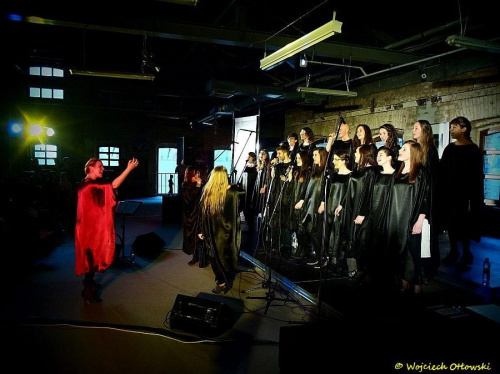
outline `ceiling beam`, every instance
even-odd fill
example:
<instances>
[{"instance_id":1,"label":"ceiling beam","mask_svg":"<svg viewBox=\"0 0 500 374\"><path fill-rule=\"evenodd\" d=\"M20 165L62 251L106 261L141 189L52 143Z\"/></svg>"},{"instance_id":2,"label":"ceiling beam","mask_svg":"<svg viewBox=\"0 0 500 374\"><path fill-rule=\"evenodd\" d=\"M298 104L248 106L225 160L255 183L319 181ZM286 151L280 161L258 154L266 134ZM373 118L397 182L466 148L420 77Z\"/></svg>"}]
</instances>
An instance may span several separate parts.
<instances>
[{"instance_id":1,"label":"ceiling beam","mask_svg":"<svg viewBox=\"0 0 500 374\"><path fill-rule=\"evenodd\" d=\"M248 48L260 49L267 53L279 49L297 39L286 36L272 36L271 34L255 31L224 28L214 26L196 25L182 23L132 19L126 21L126 26L118 24L111 25L114 20L110 20L110 25L104 25L27 16L22 16L22 21L34 24L49 26L55 26L87 30L137 35L144 35L162 38ZM423 56L377 48L328 41L324 41L310 48L317 57L344 59L362 62L395 65L407 63L418 60Z\"/></svg>"}]
</instances>

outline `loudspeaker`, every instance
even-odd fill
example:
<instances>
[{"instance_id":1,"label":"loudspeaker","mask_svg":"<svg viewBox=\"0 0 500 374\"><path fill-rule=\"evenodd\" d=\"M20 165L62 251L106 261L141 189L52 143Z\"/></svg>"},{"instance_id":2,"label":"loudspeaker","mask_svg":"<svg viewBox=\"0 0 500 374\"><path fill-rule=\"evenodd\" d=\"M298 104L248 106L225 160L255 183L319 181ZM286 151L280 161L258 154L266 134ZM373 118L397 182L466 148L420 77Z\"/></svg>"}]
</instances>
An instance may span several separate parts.
<instances>
[{"instance_id":1,"label":"loudspeaker","mask_svg":"<svg viewBox=\"0 0 500 374\"><path fill-rule=\"evenodd\" d=\"M133 250L134 254L139 256L150 257L158 255L165 246L166 242L154 232L151 232L146 234L140 235L136 238L132 245Z\"/></svg>"},{"instance_id":2,"label":"loudspeaker","mask_svg":"<svg viewBox=\"0 0 500 374\"><path fill-rule=\"evenodd\" d=\"M224 303L211 300L204 299L178 294L175 301L173 308L170 315L170 328L177 329L204 336L216 336L229 329L233 325L235 316L234 311Z\"/></svg>"}]
</instances>

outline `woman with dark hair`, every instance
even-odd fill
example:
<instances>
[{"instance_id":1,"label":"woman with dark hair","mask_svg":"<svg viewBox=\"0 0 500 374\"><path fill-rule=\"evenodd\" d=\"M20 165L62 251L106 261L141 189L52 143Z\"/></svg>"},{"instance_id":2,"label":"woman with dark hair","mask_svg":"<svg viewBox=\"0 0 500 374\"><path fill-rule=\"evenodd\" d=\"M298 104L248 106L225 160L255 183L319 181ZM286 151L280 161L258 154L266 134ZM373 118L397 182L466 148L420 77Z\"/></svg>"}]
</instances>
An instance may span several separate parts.
<instances>
[{"instance_id":1,"label":"woman with dark hair","mask_svg":"<svg viewBox=\"0 0 500 374\"><path fill-rule=\"evenodd\" d=\"M182 214L183 232L183 242L182 249L184 253L192 256L192 259L187 264L191 266L194 265L200 261L201 253L199 253L199 247L197 244L199 204L202 190L202 184L203 182L200 176L200 170L195 166L188 166L185 171L184 179L181 186L181 190L183 206ZM203 265L204 261L200 262L200 268Z\"/></svg>"},{"instance_id":2,"label":"woman with dark hair","mask_svg":"<svg viewBox=\"0 0 500 374\"><path fill-rule=\"evenodd\" d=\"M426 120L419 120L414 123L412 133L413 139L421 145L422 151L422 163L427 170L430 178L429 213L424 224L424 231L429 230L429 235L423 235L423 250L422 257L423 282L427 283L429 278L431 278L435 275L440 264L439 236L438 219L438 200L439 156L438 151L435 145L432 128L431 124Z\"/></svg>"},{"instance_id":3,"label":"woman with dark hair","mask_svg":"<svg viewBox=\"0 0 500 374\"><path fill-rule=\"evenodd\" d=\"M263 213L265 202L266 192L266 188L269 182L270 174L270 159L268 151L266 149L262 149L259 153L259 157L256 168L257 174L255 185L252 198L252 205L254 209L256 215Z\"/></svg>"},{"instance_id":4,"label":"woman with dark hair","mask_svg":"<svg viewBox=\"0 0 500 374\"><path fill-rule=\"evenodd\" d=\"M313 130L309 127L303 127L299 133L301 138L302 142L299 146L298 152L299 151L307 151L311 157L313 152L316 147L314 143L314 135Z\"/></svg>"},{"instance_id":5,"label":"woman with dark hair","mask_svg":"<svg viewBox=\"0 0 500 374\"><path fill-rule=\"evenodd\" d=\"M450 246L450 252L442 262L448 266L454 264L459 258L458 241L462 243L462 255L459 262L459 270L465 270L473 261L473 256L470 250L470 240L480 242L480 211L484 201L484 189L483 156L478 146L472 142L470 134L472 129L470 121L464 117L456 117L450 123L450 135L456 141L448 144L444 150L439 164L440 184L440 200L441 216L443 220L443 228L448 231Z\"/></svg>"},{"instance_id":6,"label":"woman with dark hair","mask_svg":"<svg viewBox=\"0 0 500 374\"><path fill-rule=\"evenodd\" d=\"M84 288L81 294L85 301L96 303L102 301L97 295L99 285L95 283L94 278L96 272L102 273L111 266L115 257L116 236L115 225L116 189L120 186L134 168L139 166L139 162L135 157L128 161L127 168L111 182L101 180L105 169L101 160L97 158L90 158L86 163L84 169L86 175L77 188L77 206L75 232L75 272L77 277L84 274Z\"/></svg>"},{"instance_id":7,"label":"woman with dark hair","mask_svg":"<svg viewBox=\"0 0 500 374\"><path fill-rule=\"evenodd\" d=\"M341 239L346 258L346 264L350 273L357 278L360 279L366 275L368 257L370 254L368 250L369 233L367 231L369 221L365 219L369 214L371 207L371 201L376 169L376 164L374 150L370 145L362 145L355 150L355 162L357 166L351 174L348 183L347 190L344 197L335 209L335 215L341 214L342 228Z\"/></svg>"},{"instance_id":8,"label":"woman with dark hair","mask_svg":"<svg viewBox=\"0 0 500 374\"><path fill-rule=\"evenodd\" d=\"M308 152L302 151L296 154L296 164L293 169L291 181L292 185L291 202L290 206L291 212L290 216L291 218L292 244L292 257L297 255L298 245L298 238L297 240L300 216L300 210L295 209L295 205L301 198L305 192L305 188L309 180L311 171L311 159Z\"/></svg>"},{"instance_id":9,"label":"woman with dark hair","mask_svg":"<svg viewBox=\"0 0 500 374\"><path fill-rule=\"evenodd\" d=\"M327 151L322 147L313 150L313 162L310 179L301 198L295 205L295 209L300 210L300 215L297 238L298 242L298 249L295 259L303 259L307 256L312 260L311 264L316 264L321 250L322 237L323 231L323 218L318 212L323 192L324 182L323 174L326 164ZM311 241L312 245L312 251L308 254L308 246Z\"/></svg>"},{"instance_id":10,"label":"woman with dark hair","mask_svg":"<svg viewBox=\"0 0 500 374\"><path fill-rule=\"evenodd\" d=\"M406 294L412 291L416 294L422 294L421 267L421 240L423 224L428 212L429 180L427 170L423 167L421 146L413 140L407 140L399 152L400 167L395 173L389 208L387 224L387 246L391 260L393 272L397 280L397 286L402 293Z\"/></svg>"},{"instance_id":11,"label":"woman with dark hair","mask_svg":"<svg viewBox=\"0 0 500 374\"><path fill-rule=\"evenodd\" d=\"M395 156L395 161L399 160L398 159L400 146L399 145L398 135L395 127L391 124L384 124L379 128L379 132L380 140L384 142L384 146L390 148ZM395 164L399 167L399 163Z\"/></svg>"},{"instance_id":12,"label":"woman with dark hair","mask_svg":"<svg viewBox=\"0 0 500 374\"><path fill-rule=\"evenodd\" d=\"M206 184L203 189L200 201L200 215L199 238L204 240L205 251L209 255L211 267L215 275L215 287L212 292L218 294L222 292L226 293L232 288L235 277L241 242L241 230L240 223L241 202L244 197L244 192L235 185L230 185L228 181L227 170L224 166L216 166L212 171Z\"/></svg>"},{"instance_id":13,"label":"woman with dark hair","mask_svg":"<svg viewBox=\"0 0 500 374\"><path fill-rule=\"evenodd\" d=\"M249 152L247 158L244 168L241 175L241 183L240 187L245 191L245 195L244 214L248 223L250 228L254 227L253 226L254 207L252 203L253 191L254 191L257 178L257 157L255 152Z\"/></svg>"},{"instance_id":14,"label":"woman with dark hair","mask_svg":"<svg viewBox=\"0 0 500 374\"><path fill-rule=\"evenodd\" d=\"M374 148L375 155L377 150L377 149L375 144L374 144L371 130L369 126L365 124L361 124L356 127L356 134L353 139L352 141L352 145L353 149L357 149L360 146L365 144L370 145Z\"/></svg>"},{"instance_id":15,"label":"woman with dark hair","mask_svg":"<svg viewBox=\"0 0 500 374\"><path fill-rule=\"evenodd\" d=\"M287 140L289 145L290 153L290 157L291 161L295 164L296 158L296 156L299 150L298 135L297 133L293 132L288 135Z\"/></svg>"},{"instance_id":16,"label":"woman with dark hair","mask_svg":"<svg viewBox=\"0 0 500 374\"><path fill-rule=\"evenodd\" d=\"M335 274L340 274L346 272L345 263L346 260L340 244L341 220L339 215L335 215L335 209L344 198L346 193L349 179L352 171L347 167L350 163L350 158L349 151L344 149L338 149L333 156L333 165L328 165L327 175L326 173L327 181L326 204L327 226L325 230L326 236L324 241L326 249L326 255L323 262L317 265L323 266L327 265ZM318 211L321 215L325 209L324 195Z\"/></svg>"}]
</instances>

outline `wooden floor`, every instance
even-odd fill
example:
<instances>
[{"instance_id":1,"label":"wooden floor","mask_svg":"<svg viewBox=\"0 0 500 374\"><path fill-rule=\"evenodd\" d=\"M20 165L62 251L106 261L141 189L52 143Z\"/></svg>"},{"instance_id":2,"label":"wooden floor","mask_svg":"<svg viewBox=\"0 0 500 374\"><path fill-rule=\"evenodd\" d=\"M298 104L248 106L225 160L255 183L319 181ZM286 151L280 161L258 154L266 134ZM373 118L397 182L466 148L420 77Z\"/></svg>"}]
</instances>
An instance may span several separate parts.
<instances>
[{"instance_id":1,"label":"wooden floor","mask_svg":"<svg viewBox=\"0 0 500 374\"><path fill-rule=\"evenodd\" d=\"M458 273L452 268L442 268L438 277L425 286L424 301L417 304L407 300L389 300L366 288L360 288L347 281L328 281L304 272L305 278L284 271L284 267L273 269L243 250L235 285L229 294L211 294L215 278L210 267L187 266L190 257L182 252L182 228L180 223L165 223L165 211L172 215L179 213L162 206L160 197L137 199L142 204L134 215L116 218L117 232L125 235L125 250L110 269L96 278L102 284L100 304L88 304L81 299L82 279L74 276L74 249L71 231L62 232L53 238L52 245L38 249L37 259L30 264L15 263L16 270L3 280L4 292L1 308L2 323L0 327L5 348L0 354L1 362L17 371L49 370L54 373L290 373L299 369L334 368L350 362L359 370L366 362L373 371L393 372L395 358L411 361L430 359L439 351L441 360L451 362L459 355L476 359L469 350L481 337L481 331L497 331L499 303L491 294L497 284L500 265L497 242L486 237L472 252L477 256L474 265L467 273ZM359 340L352 340L354 336L368 336L378 341L380 334L401 335L402 328L412 337L403 352L397 339L388 345L384 355L365 352L371 360L357 361ZM476 266L487 254L492 262L492 279L490 288L479 287ZM433 337L449 337L447 345L456 349L454 354L446 355ZM467 345L457 336L473 331L476 337ZM208 310L219 313L220 319L207 323L205 319ZM190 303L190 308L179 313L178 300ZM131 257L144 237L148 244ZM498 355L490 354L497 373L500 368L494 360ZM244 234L250 248L253 240ZM322 287L320 292L313 286L314 282ZM487 348L482 357L490 358ZM334 352L335 360L328 359Z\"/></svg>"}]
</instances>

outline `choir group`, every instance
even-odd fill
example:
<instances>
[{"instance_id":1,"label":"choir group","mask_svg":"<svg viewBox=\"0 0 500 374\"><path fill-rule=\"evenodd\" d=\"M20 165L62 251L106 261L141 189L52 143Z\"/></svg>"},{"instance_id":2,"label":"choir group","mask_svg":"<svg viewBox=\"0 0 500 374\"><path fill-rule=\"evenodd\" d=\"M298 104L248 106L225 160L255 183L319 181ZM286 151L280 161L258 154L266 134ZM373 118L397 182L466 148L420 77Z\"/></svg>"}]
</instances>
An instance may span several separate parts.
<instances>
[{"instance_id":1,"label":"choir group","mask_svg":"<svg viewBox=\"0 0 500 374\"><path fill-rule=\"evenodd\" d=\"M244 211L246 217L258 217L259 234L265 246L296 262L325 269L334 276L349 277L356 281L381 284L400 292L420 295L426 280L434 275L441 263L438 245L438 233L447 230L451 248L450 254L442 260L445 265L452 265L459 257L458 245L460 241L463 253L458 265L465 267L473 262L469 244L470 240L478 240L477 219L482 202L482 154L470 138L471 124L465 117L457 117L450 122L450 133L455 142L448 144L440 160L430 124L427 120L415 121L412 132L412 139L399 143L397 131L390 123L379 127L379 135L384 144L377 148L373 141L370 127L363 124L356 126L354 139L350 138L350 125L343 123L328 137L315 142L313 131L306 126L300 130L300 145L297 133L290 133L286 141L279 144L271 157L265 149L261 150L258 157L252 153L245 169L244 187L247 196Z\"/></svg>"}]
</instances>

